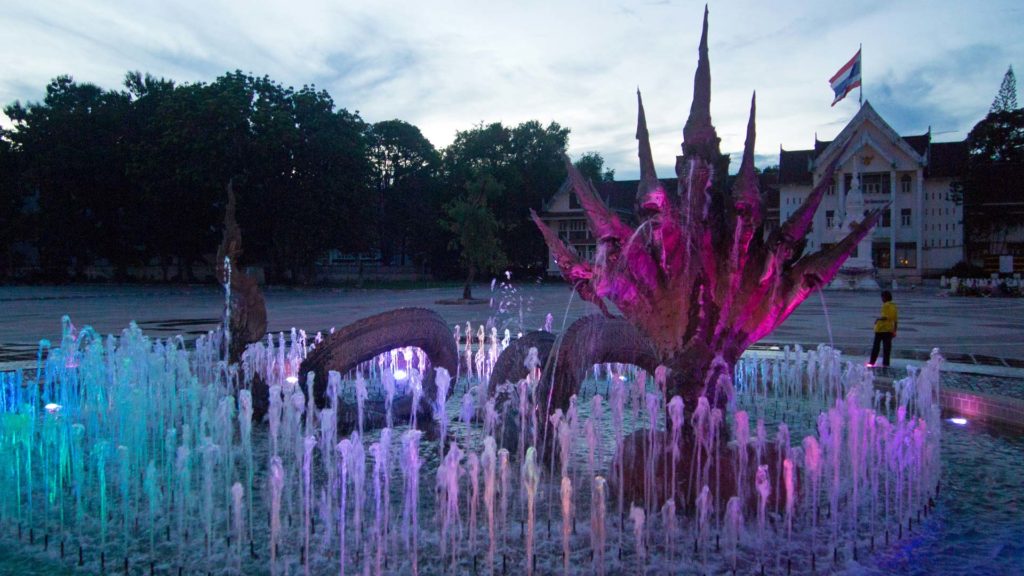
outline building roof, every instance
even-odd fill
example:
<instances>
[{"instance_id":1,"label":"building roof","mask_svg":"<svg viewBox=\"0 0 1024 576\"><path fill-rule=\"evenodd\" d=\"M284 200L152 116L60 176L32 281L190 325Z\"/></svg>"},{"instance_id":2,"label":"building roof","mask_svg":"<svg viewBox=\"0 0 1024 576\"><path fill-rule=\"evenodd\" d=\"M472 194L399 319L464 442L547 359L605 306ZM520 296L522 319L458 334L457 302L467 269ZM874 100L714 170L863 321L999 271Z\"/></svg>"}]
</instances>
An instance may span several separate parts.
<instances>
[{"instance_id":1,"label":"building roof","mask_svg":"<svg viewBox=\"0 0 1024 576\"><path fill-rule=\"evenodd\" d=\"M813 159L816 155L815 150L804 150L788 151L780 149L779 174L779 184L812 184L812 175L811 168Z\"/></svg>"},{"instance_id":2,"label":"building roof","mask_svg":"<svg viewBox=\"0 0 1024 576\"><path fill-rule=\"evenodd\" d=\"M607 181L597 183L596 188L599 195L608 207L616 211L629 213L633 213L638 181Z\"/></svg>"},{"instance_id":3,"label":"building roof","mask_svg":"<svg viewBox=\"0 0 1024 576\"><path fill-rule=\"evenodd\" d=\"M932 143L929 152L928 175L932 177L957 177L965 175L968 167L969 148L966 141L954 142Z\"/></svg>"},{"instance_id":4,"label":"building roof","mask_svg":"<svg viewBox=\"0 0 1024 576\"><path fill-rule=\"evenodd\" d=\"M595 183L595 187L599 196L610 209L623 214L633 215L639 180L623 180L621 181L607 181ZM660 181L667 190L675 190L678 185L677 180L673 178L660 179ZM566 191L571 193L571 180L567 177L560 186L559 192Z\"/></svg>"},{"instance_id":5,"label":"building roof","mask_svg":"<svg viewBox=\"0 0 1024 576\"><path fill-rule=\"evenodd\" d=\"M929 146L930 140L930 134L926 134L911 136L901 136L902 140L916 152L921 156L925 156ZM827 147L831 145L833 141L822 141L815 139L814 156L816 159ZM808 151L799 151L802 152L810 152Z\"/></svg>"},{"instance_id":6,"label":"building roof","mask_svg":"<svg viewBox=\"0 0 1024 576\"><path fill-rule=\"evenodd\" d=\"M924 134L915 136L902 136L903 140L921 156L925 156L930 144L931 136L929 132Z\"/></svg>"},{"instance_id":7,"label":"building roof","mask_svg":"<svg viewBox=\"0 0 1024 576\"><path fill-rule=\"evenodd\" d=\"M903 143L927 161L926 169L930 177L954 177L964 174L967 168L967 145L965 141L957 142L932 143L930 132L921 135L899 136ZM813 183L812 169L818 158L830 148L834 141L822 141L815 138L814 148L807 150L780 150L779 173L779 184L809 185ZM865 109L857 115L878 116L865 102ZM856 122L856 117L848 127Z\"/></svg>"}]
</instances>

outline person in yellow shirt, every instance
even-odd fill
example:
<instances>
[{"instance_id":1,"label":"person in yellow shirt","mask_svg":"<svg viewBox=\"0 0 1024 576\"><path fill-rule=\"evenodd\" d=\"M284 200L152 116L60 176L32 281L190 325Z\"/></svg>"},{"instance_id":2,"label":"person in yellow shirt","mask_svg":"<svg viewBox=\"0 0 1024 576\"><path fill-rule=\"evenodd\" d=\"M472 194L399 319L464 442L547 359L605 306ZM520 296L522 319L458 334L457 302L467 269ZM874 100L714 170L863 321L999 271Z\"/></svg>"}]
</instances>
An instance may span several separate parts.
<instances>
[{"instance_id":1,"label":"person in yellow shirt","mask_svg":"<svg viewBox=\"0 0 1024 576\"><path fill-rule=\"evenodd\" d=\"M891 354L892 340L896 336L898 323L898 313L896 305L892 300L892 293L887 290L881 293L882 305L880 316L876 320L874 326L874 338L869 366L874 366L878 357L880 345L882 349L884 367L889 367Z\"/></svg>"}]
</instances>

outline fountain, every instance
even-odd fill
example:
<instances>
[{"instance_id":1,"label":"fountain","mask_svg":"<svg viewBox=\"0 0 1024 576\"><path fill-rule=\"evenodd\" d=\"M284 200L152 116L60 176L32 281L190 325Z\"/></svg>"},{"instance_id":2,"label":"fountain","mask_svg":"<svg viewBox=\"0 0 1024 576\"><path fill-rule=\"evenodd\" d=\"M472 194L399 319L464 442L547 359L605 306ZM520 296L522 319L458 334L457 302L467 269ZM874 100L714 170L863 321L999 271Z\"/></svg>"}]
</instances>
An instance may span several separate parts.
<instances>
[{"instance_id":1,"label":"fountain","mask_svg":"<svg viewBox=\"0 0 1024 576\"><path fill-rule=\"evenodd\" d=\"M134 325L105 339L66 320L60 345L41 342L36 374L0 375L0 478L9 492L0 502L0 539L17 539L23 556L98 572L177 574L661 573L801 572L838 568L920 532L939 492L939 372L943 359L938 352L883 394L863 365L843 363L833 347L788 348L775 357L741 355L744 349L783 320L803 299L829 281L878 216L872 213L831 250L801 258L801 247L823 187L775 235L760 239L760 200L752 180L753 120L733 200L712 190L717 139L710 123L706 12L696 87L679 174L681 196L663 190L654 175L642 106L638 131L643 178L637 206L644 222L634 231L609 215L576 171L569 171L601 243L597 262L589 265L562 247L558 262L578 293L607 314L584 318L556 336L548 330L528 331L514 341L482 326L451 329L436 313L418 308L390 311L313 338L298 330L252 342L233 363L218 332L200 337L190 349L181 337L151 340ZM611 317L606 298L626 316Z\"/></svg>"},{"instance_id":2,"label":"fountain","mask_svg":"<svg viewBox=\"0 0 1024 576\"><path fill-rule=\"evenodd\" d=\"M679 564L701 572L789 565L797 569L844 560L913 532L937 493L939 354L885 396L873 392L872 373L857 365L839 363L835 349L787 350L779 359L744 357L737 363L730 406L724 413L702 397L693 415L683 416L681 397L664 398L665 380L630 366L601 365L558 424L557 457L548 466L536 445L529 445L517 467L514 449L497 447L508 418L496 417L496 437L484 432L481 411L468 420L449 417L463 408L455 392L487 386L476 377L451 382L446 441L420 442L438 431L445 416L417 422L424 432L396 419L394 427L339 430L337 413L357 410L356 381L363 379L369 403L384 399L384 384L397 368L390 352L348 375L330 374L336 393L325 408L310 407L300 388L266 358L281 358L294 367L303 351L283 336L262 354L247 354L241 367L216 359L217 338L202 337L190 351L179 340L151 340L132 325L117 337L65 339L60 347L43 347L38 382L22 376L0 380L0 476L11 494L0 503L0 524L9 536L20 525L25 553L62 561L97 572L127 563L134 572L151 567L157 573L322 573L328 570L377 574L454 572L617 573ZM272 393L266 424L252 425L248 383L263 377ZM640 438L639 453L662 452L668 457L630 464L629 438ZM541 411L540 384L524 383L526 413ZM518 395L492 408L502 414L520 410ZM411 385L397 390L396 402L413 394ZM40 537L53 542L47 552L37 544ZM689 416L693 437L679 424ZM643 489L629 484L631 468ZM425 352L412 350L413 365Z\"/></svg>"}]
</instances>

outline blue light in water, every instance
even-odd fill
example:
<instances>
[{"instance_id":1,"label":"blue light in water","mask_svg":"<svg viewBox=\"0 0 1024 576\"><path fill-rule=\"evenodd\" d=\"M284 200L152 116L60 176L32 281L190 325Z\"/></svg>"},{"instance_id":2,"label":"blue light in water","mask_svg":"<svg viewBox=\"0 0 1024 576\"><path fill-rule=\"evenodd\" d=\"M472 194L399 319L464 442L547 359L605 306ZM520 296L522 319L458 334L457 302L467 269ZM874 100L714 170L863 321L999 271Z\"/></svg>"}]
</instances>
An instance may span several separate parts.
<instances>
[{"instance_id":1,"label":"blue light in water","mask_svg":"<svg viewBox=\"0 0 1024 576\"><path fill-rule=\"evenodd\" d=\"M955 417L948 419L948 421L954 424L962 426L967 424L968 422L969 421L965 418L961 417Z\"/></svg>"},{"instance_id":2,"label":"blue light in water","mask_svg":"<svg viewBox=\"0 0 1024 576\"><path fill-rule=\"evenodd\" d=\"M408 371L401 369L396 369L393 374L396 381L400 381L405 380L408 376Z\"/></svg>"},{"instance_id":3,"label":"blue light in water","mask_svg":"<svg viewBox=\"0 0 1024 576\"><path fill-rule=\"evenodd\" d=\"M290 383L291 384L296 384L298 381L298 377L294 375L292 375L285 378L286 382Z\"/></svg>"}]
</instances>

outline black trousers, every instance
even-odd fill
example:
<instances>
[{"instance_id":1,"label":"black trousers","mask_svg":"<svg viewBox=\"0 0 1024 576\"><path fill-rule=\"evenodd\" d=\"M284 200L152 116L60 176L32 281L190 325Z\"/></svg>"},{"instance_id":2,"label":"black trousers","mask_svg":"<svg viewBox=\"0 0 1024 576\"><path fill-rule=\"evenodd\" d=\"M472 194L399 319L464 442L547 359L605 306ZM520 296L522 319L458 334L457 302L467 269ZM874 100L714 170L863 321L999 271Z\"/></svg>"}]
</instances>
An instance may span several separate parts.
<instances>
[{"instance_id":1,"label":"black trousers","mask_svg":"<svg viewBox=\"0 0 1024 576\"><path fill-rule=\"evenodd\" d=\"M889 367L891 354L892 342L894 335L892 332L875 332L874 337L871 354L870 363L874 365L878 357L880 345L881 345L883 357L883 366Z\"/></svg>"}]
</instances>

